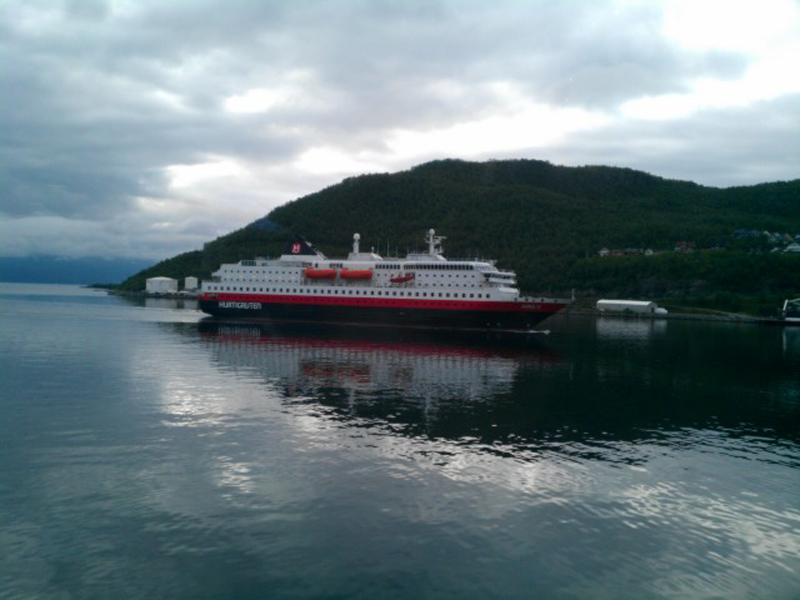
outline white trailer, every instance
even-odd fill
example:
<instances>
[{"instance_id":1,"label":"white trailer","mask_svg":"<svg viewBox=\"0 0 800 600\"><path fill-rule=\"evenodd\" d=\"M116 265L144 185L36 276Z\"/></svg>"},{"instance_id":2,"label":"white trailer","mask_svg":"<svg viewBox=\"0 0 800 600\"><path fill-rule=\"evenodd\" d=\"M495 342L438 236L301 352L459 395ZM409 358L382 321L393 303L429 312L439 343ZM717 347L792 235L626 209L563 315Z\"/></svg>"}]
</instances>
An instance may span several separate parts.
<instances>
[{"instance_id":1,"label":"white trailer","mask_svg":"<svg viewBox=\"0 0 800 600\"><path fill-rule=\"evenodd\" d=\"M666 309L660 308L655 302L649 301L623 300L616 300L602 299L597 302L596 307L601 313L630 314L653 315L663 315L667 314Z\"/></svg>"},{"instance_id":2,"label":"white trailer","mask_svg":"<svg viewBox=\"0 0 800 600\"><path fill-rule=\"evenodd\" d=\"M176 293L178 288L178 283L176 279L165 277L154 277L146 279L146 292L152 294L163 294Z\"/></svg>"}]
</instances>

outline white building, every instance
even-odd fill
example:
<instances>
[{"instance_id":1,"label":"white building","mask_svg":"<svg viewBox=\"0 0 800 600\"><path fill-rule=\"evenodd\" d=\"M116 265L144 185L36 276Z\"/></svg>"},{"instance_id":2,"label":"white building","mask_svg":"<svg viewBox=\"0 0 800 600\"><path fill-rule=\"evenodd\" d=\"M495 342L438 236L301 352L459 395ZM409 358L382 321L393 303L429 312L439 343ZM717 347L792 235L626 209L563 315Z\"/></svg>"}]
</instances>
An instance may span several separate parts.
<instances>
[{"instance_id":1,"label":"white building","mask_svg":"<svg viewBox=\"0 0 800 600\"><path fill-rule=\"evenodd\" d=\"M197 277L190 276L185 278L184 283L184 290L190 291L197 290L199 286L199 282Z\"/></svg>"},{"instance_id":2,"label":"white building","mask_svg":"<svg viewBox=\"0 0 800 600\"><path fill-rule=\"evenodd\" d=\"M655 302L649 301L621 300L606 300L604 299L597 302L596 307L601 313L634 314L645 314L662 315L667 314L667 310L659 307Z\"/></svg>"},{"instance_id":3,"label":"white building","mask_svg":"<svg viewBox=\"0 0 800 600\"><path fill-rule=\"evenodd\" d=\"M166 277L154 277L146 279L146 289L147 293L157 294L176 293L178 288L178 282L174 279Z\"/></svg>"}]
</instances>

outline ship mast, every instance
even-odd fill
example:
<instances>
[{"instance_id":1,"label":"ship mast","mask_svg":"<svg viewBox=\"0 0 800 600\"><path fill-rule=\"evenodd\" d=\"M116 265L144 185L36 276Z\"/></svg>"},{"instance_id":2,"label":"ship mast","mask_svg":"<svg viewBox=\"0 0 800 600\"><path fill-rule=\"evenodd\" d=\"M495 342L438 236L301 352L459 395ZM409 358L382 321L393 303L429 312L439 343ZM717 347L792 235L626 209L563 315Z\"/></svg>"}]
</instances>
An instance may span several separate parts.
<instances>
[{"instance_id":1,"label":"ship mast","mask_svg":"<svg viewBox=\"0 0 800 600\"><path fill-rule=\"evenodd\" d=\"M442 254L443 250L441 244L444 239L446 239L446 236L435 236L435 229L430 229L426 236L426 242L428 243L429 251L430 256L436 256Z\"/></svg>"}]
</instances>

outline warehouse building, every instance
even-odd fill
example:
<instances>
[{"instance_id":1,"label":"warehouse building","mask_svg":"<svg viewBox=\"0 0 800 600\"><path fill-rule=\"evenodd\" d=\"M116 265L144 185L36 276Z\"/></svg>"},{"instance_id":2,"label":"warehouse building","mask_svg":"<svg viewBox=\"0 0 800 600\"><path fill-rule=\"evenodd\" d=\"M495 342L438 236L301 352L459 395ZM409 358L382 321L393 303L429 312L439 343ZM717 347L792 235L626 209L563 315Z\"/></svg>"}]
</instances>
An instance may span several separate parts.
<instances>
[{"instance_id":1,"label":"warehouse building","mask_svg":"<svg viewBox=\"0 0 800 600\"><path fill-rule=\"evenodd\" d=\"M628 314L649 315L667 315L667 310L659 307L655 302L649 301L623 300L614 300L602 299L597 302L596 307L601 313Z\"/></svg>"},{"instance_id":2,"label":"warehouse building","mask_svg":"<svg viewBox=\"0 0 800 600\"><path fill-rule=\"evenodd\" d=\"M154 277L146 279L146 292L149 294L166 294L177 293L178 287L178 282L174 279L166 277Z\"/></svg>"}]
</instances>

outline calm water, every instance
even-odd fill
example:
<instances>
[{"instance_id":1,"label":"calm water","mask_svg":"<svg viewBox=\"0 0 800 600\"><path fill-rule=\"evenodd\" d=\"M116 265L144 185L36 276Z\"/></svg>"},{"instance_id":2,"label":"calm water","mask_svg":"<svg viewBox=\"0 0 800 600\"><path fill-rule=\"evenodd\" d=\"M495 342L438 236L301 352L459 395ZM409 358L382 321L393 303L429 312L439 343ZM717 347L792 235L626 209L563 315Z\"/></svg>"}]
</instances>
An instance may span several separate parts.
<instances>
[{"instance_id":1,"label":"calm water","mask_svg":"<svg viewBox=\"0 0 800 600\"><path fill-rule=\"evenodd\" d=\"M179 310L169 303L139 304L74 287L0 284L0 598L797 598L800 593L800 330L692 322L643 322L609 319L557 318L545 323L552 333L521 341L334 334L329 331L208 324L191 306Z\"/></svg>"}]
</instances>

